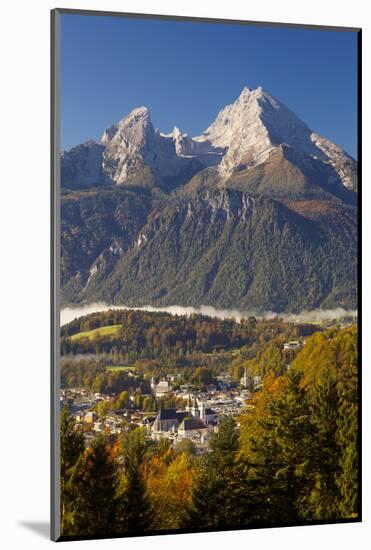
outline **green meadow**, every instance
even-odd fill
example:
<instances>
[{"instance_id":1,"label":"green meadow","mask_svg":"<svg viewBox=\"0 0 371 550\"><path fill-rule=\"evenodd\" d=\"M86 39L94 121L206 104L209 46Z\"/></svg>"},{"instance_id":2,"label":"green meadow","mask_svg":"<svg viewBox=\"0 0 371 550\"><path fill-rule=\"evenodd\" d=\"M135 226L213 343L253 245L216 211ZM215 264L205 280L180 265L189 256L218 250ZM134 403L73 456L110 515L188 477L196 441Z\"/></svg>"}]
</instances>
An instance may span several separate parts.
<instances>
[{"instance_id":1,"label":"green meadow","mask_svg":"<svg viewBox=\"0 0 371 550\"><path fill-rule=\"evenodd\" d=\"M120 324L114 325L99 327L88 331L83 331L73 335L70 337L71 341L79 340L85 338L92 339L98 335L101 336L108 336L117 334L121 326Z\"/></svg>"}]
</instances>

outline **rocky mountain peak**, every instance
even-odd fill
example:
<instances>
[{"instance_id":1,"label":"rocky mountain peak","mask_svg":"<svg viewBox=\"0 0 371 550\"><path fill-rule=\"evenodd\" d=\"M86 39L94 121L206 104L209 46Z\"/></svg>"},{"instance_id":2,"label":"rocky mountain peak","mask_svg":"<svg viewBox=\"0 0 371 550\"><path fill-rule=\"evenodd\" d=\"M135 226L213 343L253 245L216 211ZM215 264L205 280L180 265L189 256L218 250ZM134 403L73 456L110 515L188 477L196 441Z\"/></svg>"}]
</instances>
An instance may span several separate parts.
<instances>
[{"instance_id":1,"label":"rocky mountain peak","mask_svg":"<svg viewBox=\"0 0 371 550\"><path fill-rule=\"evenodd\" d=\"M263 162L268 155L273 146L266 127L262 122L261 118L262 108L259 102L259 98L261 94L260 90L255 90L245 87L235 102L223 108L218 114L216 119L201 136L194 139L200 142L209 142L215 147L223 148L226 152L220 165L220 171L225 174L231 173L243 160L255 163L258 161Z\"/></svg>"},{"instance_id":2,"label":"rocky mountain peak","mask_svg":"<svg viewBox=\"0 0 371 550\"><path fill-rule=\"evenodd\" d=\"M154 134L154 130L152 125L148 108L144 107L140 107L133 110L126 116L121 119L118 123L111 126L104 131L101 139L101 143L107 146L118 145L121 143L126 147L131 147L132 149L141 145L145 138L148 138L148 136Z\"/></svg>"},{"instance_id":3,"label":"rocky mountain peak","mask_svg":"<svg viewBox=\"0 0 371 550\"><path fill-rule=\"evenodd\" d=\"M287 107L260 86L255 89L245 86L236 100L222 109L214 121L200 136L192 138L175 126L171 133L165 134L154 130L148 108L143 106L134 109L117 123L105 129L100 144L84 145L63 154L63 166L68 168L61 174L68 173L68 181L81 177L87 185L101 177L100 182L121 184L141 180L144 170L148 176L148 169L157 184L168 189L184 184L196 173L208 167L217 167L217 178L226 181L237 173L251 171L256 167L268 163L273 153L283 146L290 149L290 161L295 168L305 172L306 167L310 165L310 176L303 172L303 177L310 182L313 175L315 183L321 185L344 186L352 190L356 189L357 170L355 161L343 150L327 139L312 131L309 126ZM84 171L89 172L89 177L84 179ZM289 173L285 178L291 178Z\"/></svg>"},{"instance_id":4,"label":"rocky mountain peak","mask_svg":"<svg viewBox=\"0 0 371 550\"><path fill-rule=\"evenodd\" d=\"M315 161L323 173L323 164L332 170L331 182L323 181L324 185L335 182L350 189L356 189L356 163L346 152L327 139L312 131L310 127L285 105L260 86L254 90L245 86L236 100L222 109L217 116L214 122L199 136L193 139L201 143L208 143L225 151L223 158L219 166L219 172L223 178L227 178L242 166L247 170L266 162L270 157L277 147L288 146L292 151L291 158L294 165L300 166L304 154L311 161ZM294 161L296 155L299 162Z\"/></svg>"}]
</instances>

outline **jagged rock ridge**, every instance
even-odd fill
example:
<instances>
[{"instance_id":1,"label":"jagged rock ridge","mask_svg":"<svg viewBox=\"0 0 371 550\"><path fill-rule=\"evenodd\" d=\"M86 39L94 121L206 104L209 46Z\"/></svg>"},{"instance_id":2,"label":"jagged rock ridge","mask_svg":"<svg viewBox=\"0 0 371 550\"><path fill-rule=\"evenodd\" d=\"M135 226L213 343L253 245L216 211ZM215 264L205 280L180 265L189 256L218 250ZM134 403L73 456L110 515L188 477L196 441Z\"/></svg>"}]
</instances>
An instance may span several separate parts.
<instances>
[{"instance_id":1,"label":"jagged rock ridge","mask_svg":"<svg viewBox=\"0 0 371 550\"><path fill-rule=\"evenodd\" d=\"M61 247L61 304L103 301L122 305L211 305L215 307L296 312L306 309L340 307L355 309L357 301L357 164L346 152L312 130L291 111L261 88L254 90L245 87L238 99L224 108L205 132L193 139L176 127L167 135L154 128L147 108L140 107L104 132L100 142L90 141L62 154Z\"/></svg>"},{"instance_id":2,"label":"jagged rock ridge","mask_svg":"<svg viewBox=\"0 0 371 550\"><path fill-rule=\"evenodd\" d=\"M260 87L255 90L245 87L235 102L221 110L216 119L199 137L191 138L176 127L169 135L154 129L146 106L135 109L118 123L106 129L99 143L91 141L62 153L62 185L66 187L84 187L96 185L135 183L147 182L168 191L186 183L197 173L213 166L216 181L223 182L244 171L251 181L250 173L253 169L268 162L278 149L289 150L290 163L310 182L325 188L330 192L340 187L355 191L357 187L357 168L355 160L337 145L313 131L289 109Z\"/></svg>"}]
</instances>

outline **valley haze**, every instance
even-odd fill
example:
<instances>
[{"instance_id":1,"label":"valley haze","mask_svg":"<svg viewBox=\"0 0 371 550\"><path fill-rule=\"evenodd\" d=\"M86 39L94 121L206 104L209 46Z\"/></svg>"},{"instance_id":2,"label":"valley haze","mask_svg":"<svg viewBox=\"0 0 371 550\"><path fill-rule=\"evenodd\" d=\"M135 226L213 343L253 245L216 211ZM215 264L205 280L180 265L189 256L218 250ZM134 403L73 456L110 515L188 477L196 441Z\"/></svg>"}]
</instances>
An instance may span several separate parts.
<instances>
[{"instance_id":1,"label":"valley haze","mask_svg":"<svg viewBox=\"0 0 371 550\"><path fill-rule=\"evenodd\" d=\"M280 314L270 311L257 313L256 311L241 311L237 309L233 309L227 310L223 309L219 310L211 306L200 306L200 308L176 306L161 307L157 308L152 306L135 307L111 305L101 302L72 307L66 307L61 309L60 322L61 326L65 325L77 318L94 313L102 312L110 310L135 310L151 312L166 312L175 315L189 315L198 314L221 319L229 319L233 318L238 322L251 316L258 318L273 318L278 317L286 321L300 321L300 322L338 319L346 316L357 317L357 310L346 310L342 308L336 308L332 310L324 310L318 309L311 311L303 311L297 314Z\"/></svg>"}]
</instances>

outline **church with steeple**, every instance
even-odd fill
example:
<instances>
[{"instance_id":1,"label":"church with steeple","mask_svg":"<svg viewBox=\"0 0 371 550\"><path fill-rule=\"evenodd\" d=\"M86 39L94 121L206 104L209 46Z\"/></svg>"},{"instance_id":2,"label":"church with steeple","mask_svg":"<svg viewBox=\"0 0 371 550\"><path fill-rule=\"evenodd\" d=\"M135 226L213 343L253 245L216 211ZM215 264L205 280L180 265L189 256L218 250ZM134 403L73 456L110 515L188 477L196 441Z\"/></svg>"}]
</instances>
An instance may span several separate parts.
<instances>
[{"instance_id":1,"label":"church with steeple","mask_svg":"<svg viewBox=\"0 0 371 550\"><path fill-rule=\"evenodd\" d=\"M253 381L252 377L248 376L246 366L244 370L244 374L242 377L240 381L241 386L249 390L253 389Z\"/></svg>"},{"instance_id":2,"label":"church with steeple","mask_svg":"<svg viewBox=\"0 0 371 550\"><path fill-rule=\"evenodd\" d=\"M174 408L166 409L161 408L151 428L152 438L156 439L163 436L167 433L174 434L178 433L179 436L185 436L194 434L196 432L202 433L206 432L216 424L217 415L215 411L206 407L205 401L198 400L196 396L189 394L186 407L184 411L178 411Z\"/></svg>"},{"instance_id":3,"label":"church with steeple","mask_svg":"<svg viewBox=\"0 0 371 550\"><path fill-rule=\"evenodd\" d=\"M206 424L212 423L216 421L216 413L211 408L207 408L205 402L197 399L197 398L194 394L193 399L189 393L187 402L186 411L190 414L192 418L199 418Z\"/></svg>"}]
</instances>

